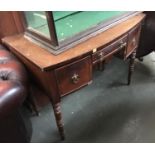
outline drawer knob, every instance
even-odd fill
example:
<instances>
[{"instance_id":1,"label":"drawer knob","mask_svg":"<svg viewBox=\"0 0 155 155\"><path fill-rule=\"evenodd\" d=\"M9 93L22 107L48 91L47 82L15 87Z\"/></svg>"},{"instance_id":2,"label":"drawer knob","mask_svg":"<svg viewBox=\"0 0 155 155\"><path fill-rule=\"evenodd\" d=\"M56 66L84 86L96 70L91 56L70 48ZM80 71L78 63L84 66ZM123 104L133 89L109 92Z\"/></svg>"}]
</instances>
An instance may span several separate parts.
<instances>
[{"instance_id":1,"label":"drawer knob","mask_svg":"<svg viewBox=\"0 0 155 155\"><path fill-rule=\"evenodd\" d=\"M103 52L101 52L98 54L99 58L102 58L103 56Z\"/></svg>"},{"instance_id":2,"label":"drawer knob","mask_svg":"<svg viewBox=\"0 0 155 155\"><path fill-rule=\"evenodd\" d=\"M133 37L132 42L133 46L137 45L136 44L136 39L134 38Z\"/></svg>"},{"instance_id":3,"label":"drawer knob","mask_svg":"<svg viewBox=\"0 0 155 155\"><path fill-rule=\"evenodd\" d=\"M71 78L71 79L73 83L74 84L78 83L80 78L80 76L76 73L74 73L72 77Z\"/></svg>"}]
</instances>

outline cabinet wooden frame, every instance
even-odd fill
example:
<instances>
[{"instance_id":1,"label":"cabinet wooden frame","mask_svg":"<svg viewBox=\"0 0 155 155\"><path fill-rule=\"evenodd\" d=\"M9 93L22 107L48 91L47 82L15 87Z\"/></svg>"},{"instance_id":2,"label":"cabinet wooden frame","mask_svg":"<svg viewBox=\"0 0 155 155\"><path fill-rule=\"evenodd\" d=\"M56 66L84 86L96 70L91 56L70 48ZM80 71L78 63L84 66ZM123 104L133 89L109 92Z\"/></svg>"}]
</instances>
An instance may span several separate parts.
<instances>
[{"instance_id":1,"label":"cabinet wooden frame","mask_svg":"<svg viewBox=\"0 0 155 155\"><path fill-rule=\"evenodd\" d=\"M45 13L47 20L48 25L50 34L50 38L47 37L41 34L34 30L30 29L28 29L28 24L26 20L26 18L23 11L21 11L20 13L19 11L20 17L22 20L25 32L25 36L27 36L35 40L40 42L42 44L46 46L49 46L53 48L56 46L58 46L58 43L56 35L55 27L53 21L53 17L50 11L45 11ZM52 31L53 29L54 31Z\"/></svg>"},{"instance_id":2,"label":"cabinet wooden frame","mask_svg":"<svg viewBox=\"0 0 155 155\"><path fill-rule=\"evenodd\" d=\"M136 11L128 12L119 16L109 20L105 22L102 22L96 26L94 26L83 31L73 36L68 38L63 41L59 42L56 33L56 27L55 29L54 19L52 11L45 11L45 14L46 16L49 29L50 38L49 38L34 30L30 29L28 29L28 25L25 17L24 12L20 12L20 16L22 19L25 31L25 37L26 37L37 44L46 49L50 52L56 55L88 39L108 29L113 26L122 22L133 16L141 12Z\"/></svg>"}]
</instances>

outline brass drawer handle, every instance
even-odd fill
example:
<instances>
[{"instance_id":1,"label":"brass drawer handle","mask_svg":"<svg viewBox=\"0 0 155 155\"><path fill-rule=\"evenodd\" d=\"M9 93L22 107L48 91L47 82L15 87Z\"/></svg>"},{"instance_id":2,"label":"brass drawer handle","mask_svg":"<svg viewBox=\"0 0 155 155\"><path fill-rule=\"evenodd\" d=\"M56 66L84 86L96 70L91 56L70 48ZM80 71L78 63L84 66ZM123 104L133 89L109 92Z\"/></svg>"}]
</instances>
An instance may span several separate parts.
<instances>
[{"instance_id":1,"label":"brass drawer handle","mask_svg":"<svg viewBox=\"0 0 155 155\"><path fill-rule=\"evenodd\" d=\"M122 42L120 46L116 49L111 52L112 53L114 53L120 50L125 47L126 47L127 43L125 41L124 43Z\"/></svg>"},{"instance_id":2,"label":"brass drawer handle","mask_svg":"<svg viewBox=\"0 0 155 155\"><path fill-rule=\"evenodd\" d=\"M80 76L76 73L75 72L71 78L73 84L75 84L79 82L80 78Z\"/></svg>"},{"instance_id":3,"label":"brass drawer handle","mask_svg":"<svg viewBox=\"0 0 155 155\"><path fill-rule=\"evenodd\" d=\"M125 41L124 43L122 42L120 46L116 49L111 52L112 53L114 53L120 50L125 47L126 47L127 43Z\"/></svg>"},{"instance_id":4,"label":"brass drawer handle","mask_svg":"<svg viewBox=\"0 0 155 155\"><path fill-rule=\"evenodd\" d=\"M126 47L127 43L122 41L120 43L121 45L117 48L110 52L108 53L113 53L117 52L117 51L122 49L122 48ZM101 62L104 57L105 56L103 52L100 52L98 55L98 57L100 58Z\"/></svg>"},{"instance_id":5,"label":"brass drawer handle","mask_svg":"<svg viewBox=\"0 0 155 155\"><path fill-rule=\"evenodd\" d=\"M125 47L127 43L122 40L120 42L120 47L118 49Z\"/></svg>"},{"instance_id":6,"label":"brass drawer handle","mask_svg":"<svg viewBox=\"0 0 155 155\"><path fill-rule=\"evenodd\" d=\"M125 42L126 43L122 43L120 46L120 48L121 48L125 47L127 43Z\"/></svg>"},{"instance_id":7,"label":"brass drawer handle","mask_svg":"<svg viewBox=\"0 0 155 155\"><path fill-rule=\"evenodd\" d=\"M103 52L101 52L98 54L99 58L102 58L103 56Z\"/></svg>"}]
</instances>

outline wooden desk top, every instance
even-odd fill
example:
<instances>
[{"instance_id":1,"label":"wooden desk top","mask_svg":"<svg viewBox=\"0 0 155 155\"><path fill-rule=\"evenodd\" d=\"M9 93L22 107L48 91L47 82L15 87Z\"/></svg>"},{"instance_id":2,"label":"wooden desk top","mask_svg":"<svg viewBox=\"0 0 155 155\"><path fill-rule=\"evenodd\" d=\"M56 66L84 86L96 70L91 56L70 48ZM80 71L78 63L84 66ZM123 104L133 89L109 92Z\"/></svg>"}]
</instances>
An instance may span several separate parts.
<instances>
[{"instance_id":1,"label":"wooden desk top","mask_svg":"<svg viewBox=\"0 0 155 155\"><path fill-rule=\"evenodd\" d=\"M32 42L25 38L23 34L6 37L2 39L3 43L14 51L30 61L32 63L38 67L42 70L46 70L51 68L63 62L68 61L75 58L87 53L93 50L94 49L107 44L113 40L116 39L128 31L135 26L144 19L145 15L146 14L141 13L137 15L132 17L125 21L95 36L83 42L64 52L58 55L54 55L49 52L45 49L40 47Z\"/></svg>"}]
</instances>

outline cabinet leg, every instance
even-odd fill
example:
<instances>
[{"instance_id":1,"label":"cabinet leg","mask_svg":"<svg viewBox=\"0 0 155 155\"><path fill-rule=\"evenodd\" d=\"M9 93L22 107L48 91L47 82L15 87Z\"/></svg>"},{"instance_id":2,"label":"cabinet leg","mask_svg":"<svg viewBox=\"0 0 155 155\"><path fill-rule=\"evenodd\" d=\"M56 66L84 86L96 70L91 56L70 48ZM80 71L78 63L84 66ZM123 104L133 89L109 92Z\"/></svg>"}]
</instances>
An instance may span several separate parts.
<instances>
[{"instance_id":1,"label":"cabinet leg","mask_svg":"<svg viewBox=\"0 0 155 155\"><path fill-rule=\"evenodd\" d=\"M131 81L132 74L134 70L134 64L136 55L136 51L135 51L131 54L129 64L128 78L128 85L130 85Z\"/></svg>"},{"instance_id":2,"label":"cabinet leg","mask_svg":"<svg viewBox=\"0 0 155 155\"><path fill-rule=\"evenodd\" d=\"M64 126L63 124L61 110L60 103L56 103L52 105L54 106L53 107L56 121L59 132L62 140L66 139L65 138L64 129L63 125Z\"/></svg>"}]
</instances>

